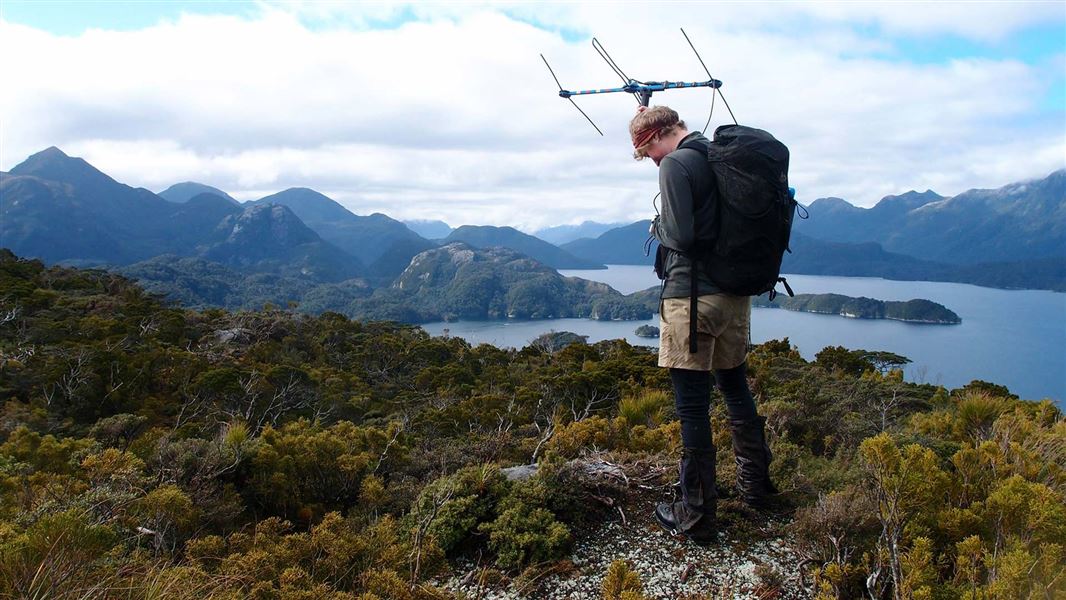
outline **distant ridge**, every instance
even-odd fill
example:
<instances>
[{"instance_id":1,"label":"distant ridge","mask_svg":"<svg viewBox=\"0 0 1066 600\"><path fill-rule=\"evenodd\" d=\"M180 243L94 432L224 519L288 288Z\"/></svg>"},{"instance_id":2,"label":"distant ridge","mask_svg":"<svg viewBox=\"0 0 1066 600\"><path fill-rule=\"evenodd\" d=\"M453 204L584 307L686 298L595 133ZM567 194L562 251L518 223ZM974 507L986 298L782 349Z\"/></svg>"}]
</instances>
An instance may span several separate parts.
<instances>
[{"instance_id":1,"label":"distant ridge","mask_svg":"<svg viewBox=\"0 0 1066 600\"><path fill-rule=\"evenodd\" d=\"M550 267L557 269L592 269L605 268L603 264L576 256L569 252L533 236L521 232L511 227L479 226L464 225L453 231L443 242L445 244L458 241L464 242L477 248L504 247L524 254Z\"/></svg>"},{"instance_id":2,"label":"distant ridge","mask_svg":"<svg viewBox=\"0 0 1066 600\"><path fill-rule=\"evenodd\" d=\"M808 208L809 219L795 219L791 247L794 252L785 255L783 270L793 273L856 276L874 276L905 280L953 281L994 287L1066 290L1066 168L1041 179L1011 184L994 190L971 190L948 199L929 190L885 197L870 209L857 208L839 197L814 200ZM651 221L645 220L608 231L595 239L579 239L561 246L580 258L611 264L653 264L654 246L646 258L641 250Z\"/></svg>"},{"instance_id":3,"label":"distant ridge","mask_svg":"<svg viewBox=\"0 0 1066 600\"><path fill-rule=\"evenodd\" d=\"M380 279L380 283L390 281L405 269L412 257L437 245L415 233L402 223L378 212L368 216L357 215L327 196L310 188L291 188L248 204L280 204L288 207L309 227L325 239L358 259L366 267L368 275Z\"/></svg>"},{"instance_id":4,"label":"distant ridge","mask_svg":"<svg viewBox=\"0 0 1066 600\"><path fill-rule=\"evenodd\" d=\"M169 202L178 203L184 203L192 198L201 194L213 194L227 200L235 206L240 206L240 203L225 192L217 188L203 184L189 181L175 184L158 193L158 195Z\"/></svg>"},{"instance_id":5,"label":"distant ridge","mask_svg":"<svg viewBox=\"0 0 1066 600\"><path fill-rule=\"evenodd\" d=\"M454 229L445 222L438 220L419 220L404 220L403 223L414 232L427 239L432 240L438 240L446 238Z\"/></svg>"},{"instance_id":6,"label":"distant ridge","mask_svg":"<svg viewBox=\"0 0 1066 600\"><path fill-rule=\"evenodd\" d=\"M794 230L812 237L832 242L877 242L886 250L927 260L958 264L1066 258L1066 169L1060 169L1041 179L1013 183L996 189L975 189L947 198L930 191L887 196L870 209L858 208L838 198L818 199L809 206L810 219L797 219Z\"/></svg>"},{"instance_id":7,"label":"distant ridge","mask_svg":"<svg viewBox=\"0 0 1066 600\"><path fill-rule=\"evenodd\" d=\"M644 220L609 230L594 239L580 239L561 245L563 249L585 259L610 264L634 264L649 265L654 263L654 243L647 257L644 253L644 244L649 236L648 231L651 221Z\"/></svg>"},{"instance_id":8,"label":"distant ridge","mask_svg":"<svg viewBox=\"0 0 1066 600\"><path fill-rule=\"evenodd\" d=\"M607 231L625 225L624 223L601 223L587 220L577 225L562 225L549 227L535 231L532 235L557 246L582 238L595 238Z\"/></svg>"}]
</instances>

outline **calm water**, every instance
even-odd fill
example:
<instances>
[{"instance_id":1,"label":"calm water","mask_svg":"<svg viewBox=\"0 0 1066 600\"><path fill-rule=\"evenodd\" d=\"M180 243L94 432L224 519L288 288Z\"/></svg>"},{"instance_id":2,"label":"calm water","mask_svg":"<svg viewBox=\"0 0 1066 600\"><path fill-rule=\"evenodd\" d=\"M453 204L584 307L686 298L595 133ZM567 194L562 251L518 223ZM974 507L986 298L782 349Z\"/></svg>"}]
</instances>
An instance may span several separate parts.
<instances>
[{"instance_id":1,"label":"calm water","mask_svg":"<svg viewBox=\"0 0 1066 600\"><path fill-rule=\"evenodd\" d=\"M1066 394L1066 294L1043 291L1007 291L956 283L892 281L875 278L791 275L787 278L796 293L834 293L888 300L928 299L943 304L962 318L960 325L923 325L884 320L864 320L770 309L753 309L752 338L755 343L788 337L806 359L812 359L817 352L830 345L896 352L913 360L904 372L908 380L958 387L978 378L1004 385L1026 399L1052 398L1061 403ZM658 325L658 318L647 321L602 322L584 319L554 319L534 321L514 321L431 323L422 326L433 336L448 332L474 343L488 343L503 347L522 347L546 331L569 331L588 336L591 342L625 337L632 344L657 346L658 340L636 337L633 332L640 324ZM615 265L606 270L560 271L565 275L603 282L626 294L658 284L651 267Z\"/></svg>"}]
</instances>

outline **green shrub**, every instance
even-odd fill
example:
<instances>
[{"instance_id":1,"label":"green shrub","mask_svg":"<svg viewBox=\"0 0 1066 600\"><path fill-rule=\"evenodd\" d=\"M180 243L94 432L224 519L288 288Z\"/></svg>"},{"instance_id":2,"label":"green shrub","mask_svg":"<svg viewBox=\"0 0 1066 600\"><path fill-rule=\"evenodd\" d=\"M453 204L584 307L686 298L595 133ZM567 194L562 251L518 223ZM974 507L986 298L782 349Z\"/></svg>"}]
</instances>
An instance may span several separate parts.
<instances>
[{"instance_id":1,"label":"green shrub","mask_svg":"<svg viewBox=\"0 0 1066 600\"><path fill-rule=\"evenodd\" d=\"M593 416L585 419L558 426L557 430L546 446L548 450L564 458L573 458L579 456L583 451L598 450L608 450L650 453L664 452L676 446L679 441L679 423L675 421L652 428L642 424L632 427L622 415L613 419L600 416Z\"/></svg>"},{"instance_id":2,"label":"green shrub","mask_svg":"<svg viewBox=\"0 0 1066 600\"><path fill-rule=\"evenodd\" d=\"M618 409L620 414L630 426L642 425L651 428L661 425L666 418L672 403L665 392L658 390L643 390L636 395L626 396L620 401Z\"/></svg>"},{"instance_id":3,"label":"green shrub","mask_svg":"<svg viewBox=\"0 0 1066 600\"><path fill-rule=\"evenodd\" d=\"M45 515L21 533L5 537L0 543L0 597L23 598L41 598L64 597L68 594L77 594L78 587L87 587L85 583L103 578L102 564L106 554L119 540L111 528L96 524L84 513L72 511Z\"/></svg>"},{"instance_id":4,"label":"green shrub","mask_svg":"<svg viewBox=\"0 0 1066 600\"><path fill-rule=\"evenodd\" d=\"M638 574L632 568L628 561L621 559L617 559L611 563L606 572L602 585L603 600L639 600L644 598L642 591L642 584Z\"/></svg>"},{"instance_id":5,"label":"green shrub","mask_svg":"<svg viewBox=\"0 0 1066 600\"><path fill-rule=\"evenodd\" d=\"M482 524L479 529L489 534L489 548L497 554L496 562L503 568L515 569L539 562L557 560L565 556L572 540L569 528L557 521L553 512L543 508L530 508L520 503L516 503L507 509L493 522Z\"/></svg>"},{"instance_id":6,"label":"green shrub","mask_svg":"<svg viewBox=\"0 0 1066 600\"><path fill-rule=\"evenodd\" d=\"M449 553L455 550L475 532L480 524L495 518L497 505L512 486L495 465L480 465L465 468L451 475L439 478L425 487L415 502L411 515L416 521L429 522L428 530L442 550Z\"/></svg>"},{"instance_id":7,"label":"green shrub","mask_svg":"<svg viewBox=\"0 0 1066 600\"><path fill-rule=\"evenodd\" d=\"M958 424L959 430L956 435L962 435L977 441L989 439L993 424L1000 415L1010 410L1012 403L1006 398L995 396L985 391L969 391L959 396L959 401L957 405Z\"/></svg>"}]
</instances>

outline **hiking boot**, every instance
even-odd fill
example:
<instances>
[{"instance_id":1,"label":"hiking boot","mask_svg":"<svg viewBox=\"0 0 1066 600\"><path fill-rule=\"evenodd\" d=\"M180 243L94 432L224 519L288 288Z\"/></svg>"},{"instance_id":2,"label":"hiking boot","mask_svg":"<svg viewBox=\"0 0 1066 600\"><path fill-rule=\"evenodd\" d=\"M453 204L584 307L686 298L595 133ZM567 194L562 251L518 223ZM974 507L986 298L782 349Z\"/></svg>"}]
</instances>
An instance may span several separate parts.
<instances>
[{"instance_id":1,"label":"hiking boot","mask_svg":"<svg viewBox=\"0 0 1066 600\"><path fill-rule=\"evenodd\" d=\"M769 466L772 459L772 454L765 437L765 417L757 416L752 420L730 419L732 434L732 440L737 468L736 485L740 498L752 508L761 509L768 508L772 496L779 493L769 478Z\"/></svg>"},{"instance_id":2,"label":"hiking boot","mask_svg":"<svg viewBox=\"0 0 1066 600\"><path fill-rule=\"evenodd\" d=\"M698 513L686 506L683 501L669 503L660 503L656 505L655 514L657 522L672 535L680 535L698 545L704 546L714 543L717 538L717 525L715 516Z\"/></svg>"},{"instance_id":3,"label":"hiking boot","mask_svg":"<svg viewBox=\"0 0 1066 600\"><path fill-rule=\"evenodd\" d=\"M683 535L695 543L702 544L713 542L717 534L716 515L717 492L715 481L715 451L713 446L709 449L685 448L680 463L680 474L679 497L672 502L658 504L655 511L656 520L666 529L676 535Z\"/></svg>"}]
</instances>

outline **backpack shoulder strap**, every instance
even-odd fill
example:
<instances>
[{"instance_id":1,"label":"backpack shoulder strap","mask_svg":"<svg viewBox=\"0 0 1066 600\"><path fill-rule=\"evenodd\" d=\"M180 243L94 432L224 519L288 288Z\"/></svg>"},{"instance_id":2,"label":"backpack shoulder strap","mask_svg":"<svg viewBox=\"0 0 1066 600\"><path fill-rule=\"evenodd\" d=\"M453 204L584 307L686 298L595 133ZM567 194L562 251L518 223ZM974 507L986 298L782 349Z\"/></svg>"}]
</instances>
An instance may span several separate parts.
<instances>
[{"instance_id":1,"label":"backpack shoulder strap","mask_svg":"<svg viewBox=\"0 0 1066 600\"><path fill-rule=\"evenodd\" d=\"M689 353L694 354L698 352L698 329L697 325L698 319L698 281L699 257L696 252L689 256L690 260L690 279L689 302ZM705 150L698 144L694 141L689 141L679 145L677 150L686 149L691 149L696 151L705 156Z\"/></svg>"},{"instance_id":2,"label":"backpack shoulder strap","mask_svg":"<svg viewBox=\"0 0 1066 600\"><path fill-rule=\"evenodd\" d=\"M693 140L680 144L677 148L677 150L686 149L692 149L704 154L704 150Z\"/></svg>"}]
</instances>

